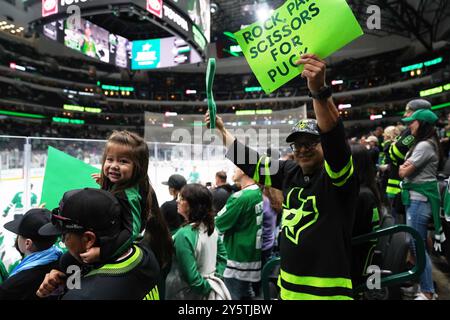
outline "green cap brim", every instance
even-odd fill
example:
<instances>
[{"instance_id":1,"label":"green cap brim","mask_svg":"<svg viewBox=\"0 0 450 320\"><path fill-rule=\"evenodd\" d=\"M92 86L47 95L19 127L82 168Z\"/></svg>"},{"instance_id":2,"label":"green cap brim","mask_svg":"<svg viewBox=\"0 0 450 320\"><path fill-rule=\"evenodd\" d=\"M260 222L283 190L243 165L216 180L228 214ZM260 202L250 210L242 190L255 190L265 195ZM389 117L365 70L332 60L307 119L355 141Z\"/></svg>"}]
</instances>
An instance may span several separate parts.
<instances>
[{"instance_id":1,"label":"green cap brim","mask_svg":"<svg viewBox=\"0 0 450 320\"><path fill-rule=\"evenodd\" d=\"M400 121L405 122L411 122L415 120L415 119L412 118L414 117L407 117L405 118L404 118Z\"/></svg>"}]
</instances>

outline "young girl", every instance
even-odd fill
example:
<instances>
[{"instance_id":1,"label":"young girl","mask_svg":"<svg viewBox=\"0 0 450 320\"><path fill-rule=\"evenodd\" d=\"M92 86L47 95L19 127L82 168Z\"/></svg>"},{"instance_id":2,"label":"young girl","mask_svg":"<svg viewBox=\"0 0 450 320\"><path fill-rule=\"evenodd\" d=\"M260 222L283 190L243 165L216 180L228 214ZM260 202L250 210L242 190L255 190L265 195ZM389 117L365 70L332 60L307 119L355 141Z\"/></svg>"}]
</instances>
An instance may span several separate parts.
<instances>
[{"instance_id":1,"label":"young girl","mask_svg":"<svg viewBox=\"0 0 450 320\"><path fill-rule=\"evenodd\" d=\"M146 229L145 239L149 244L162 268L166 267L170 262L173 248L172 241L168 228L160 212L155 192L151 186L148 175L149 153L148 147L144 140L136 134L126 131L114 131L108 139L103 156L101 174L92 176L100 184L102 189L107 190L114 194L120 202L122 209L122 220L123 228L120 234L112 239L106 239L100 243L100 247L95 247L80 255L85 263L109 260L119 257L123 250L129 246L131 242L135 241L141 232Z\"/></svg>"}]
</instances>

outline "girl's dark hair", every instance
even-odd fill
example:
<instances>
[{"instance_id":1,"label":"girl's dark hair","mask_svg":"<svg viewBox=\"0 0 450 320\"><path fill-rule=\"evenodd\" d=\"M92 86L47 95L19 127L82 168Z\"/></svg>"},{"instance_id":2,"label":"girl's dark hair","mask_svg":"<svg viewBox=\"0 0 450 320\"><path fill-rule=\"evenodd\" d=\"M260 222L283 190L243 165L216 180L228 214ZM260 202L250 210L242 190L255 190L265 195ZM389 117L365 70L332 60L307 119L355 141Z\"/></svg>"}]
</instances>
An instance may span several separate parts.
<instances>
[{"instance_id":1,"label":"girl's dark hair","mask_svg":"<svg viewBox=\"0 0 450 320\"><path fill-rule=\"evenodd\" d=\"M363 145L359 144L355 144L350 146L351 150L354 168L355 171L358 175L359 184L362 186L365 186L369 188L375 196L376 201L379 212L381 212L382 199L376 182L376 175L375 166L373 162L372 158L368 150Z\"/></svg>"},{"instance_id":2,"label":"girl's dark hair","mask_svg":"<svg viewBox=\"0 0 450 320\"><path fill-rule=\"evenodd\" d=\"M143 202L141 214L141 231L146 228L145 238L155 255L159 263L161 268L168 264L171 260L173 249L173 244L171 236L166 223L160 211L156 195L152 187L148 176L149 156L149 149L144 139L137 134L127 131L114 131L109 137L105 148L102 160L101 181L101 188L116 194L136 185L139 187L139 192L143 198ZM128 148L128 155L132 161L134 166L131 179L122 183L112 184L110 180L105 177L103 168L109 148L114 145L123 146Z\"/></svg>"},{"instance_id":3,"label":"girl's dark hair","mask_svg":"<svg viewBox=\"0 0 450 320\"><path fill-rule=\"evenodd\" d=\"M180 193L181 197L188 202L189 206L189 219L188 223L194 223L194 228L198 228L199 224L203 222L207 228L207 232L209 237L214 231L215 226L214 223L214 213L212 203L212 195L210 191L204 186L200 184L186 184L182 189Z\"/></svg>"},{"instance_id":4,"label":"girl's dark hair","mask_svg":"<svg viewBox=\"0 0 450 320\"><path fill-rule=\"evenodd\" d=\"M438 155L438 161L439 159L438 167L438 171L441 171L443 167L443 152L440 141L438 137L436 129L434 124L431 124L425 121L417 120L419 123L419 127L417 131L417 135L415 137L415 141L411 149L411 153L413 152L419 142L429 140L434 140L434 144L437 148L436 151Z\"/></svg>"}]
</instances>

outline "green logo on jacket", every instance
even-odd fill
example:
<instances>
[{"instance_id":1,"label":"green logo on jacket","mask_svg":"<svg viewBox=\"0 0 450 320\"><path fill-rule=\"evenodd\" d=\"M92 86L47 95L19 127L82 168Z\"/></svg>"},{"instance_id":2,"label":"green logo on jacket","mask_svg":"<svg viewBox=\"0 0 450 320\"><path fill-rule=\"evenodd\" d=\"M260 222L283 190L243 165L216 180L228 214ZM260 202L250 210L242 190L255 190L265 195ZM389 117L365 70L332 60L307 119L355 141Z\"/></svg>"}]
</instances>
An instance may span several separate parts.
<instances>
[{"instance_id":1,"label":"green logo on jacket","mask_svg":"<svg viewBox=\"0 0 450 320\"><path fill-rule=\"evenodd\" d=\"M317 221L319 214L316 204L316 196L309 196L305 199L301 197L301 193L303 192L304 188L293 188L289 193L286 199L286 203L284 206L282 220L282 229L284 232L287 239L288 239L296 245L298 245L300 235L305 229L309 227ZM294 195L293 199L298 199L300 202L300 207L296 209L290 209L290 197L292 193L297 190L299 191L294 194L298 196L296 198Z\"/></svg>"},{"instance_id":2,"label":"green logo on jacket","mask_svg":"<svg viewBox=\"0 0 450 320\"><path fill-rule=\"evenodd\" d=\"M407 146L411 145L414 141L414 136L410 135L406 137L405 137L402 142L403 145Z\"/></svg>"}]
</instances>

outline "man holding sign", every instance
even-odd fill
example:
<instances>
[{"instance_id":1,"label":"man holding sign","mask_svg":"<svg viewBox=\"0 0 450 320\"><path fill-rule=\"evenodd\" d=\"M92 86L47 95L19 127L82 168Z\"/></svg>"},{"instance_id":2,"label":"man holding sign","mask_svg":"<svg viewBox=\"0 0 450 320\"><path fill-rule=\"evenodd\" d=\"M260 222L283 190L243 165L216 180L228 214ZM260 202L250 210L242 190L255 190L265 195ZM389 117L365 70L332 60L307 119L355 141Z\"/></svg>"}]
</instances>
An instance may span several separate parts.
<instances>
[{"instance_id":1,"label":"man holding sign","mask_svg":"<svg viewBox=\"0 0 450 320\"><path fill-rule=\"evenodd\" d=\"M255 23L235 33L236 38L251 68L262 87L267 94L272 92L297 76L303 71L295 63L300 54L312 52L323 59L363 34L362 30L345 0L289 0L272 13L271 17L264 21Z\"/></svg>"},{"instance_id":2,"label":"man holding sign","mask_svg":"<svg viewBox=\"0 0 450 320\"><path fill-rule=\"evenodd\" d=\"M281 299L352 299L352 284L350 276L350 266L351 236L357 197L359 188L349 147L346 141L344 128L337 109L331 97L331 91L325 84L325 62L312 54L304 54L294 64L304 66L301 76L307 79L315 113L317 120L309 119L299 121L286 140L294 151L294 160L278 161L257 153L239 142L227 131L221 118L216 116L216 127L222 135L224 143L228 149L227 157L257 182L282 190L284 194L280 255L281 260L279 282ZM208 126L210 120L208 112L204 118Z\"/></svg>"}]
</instances>

